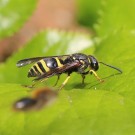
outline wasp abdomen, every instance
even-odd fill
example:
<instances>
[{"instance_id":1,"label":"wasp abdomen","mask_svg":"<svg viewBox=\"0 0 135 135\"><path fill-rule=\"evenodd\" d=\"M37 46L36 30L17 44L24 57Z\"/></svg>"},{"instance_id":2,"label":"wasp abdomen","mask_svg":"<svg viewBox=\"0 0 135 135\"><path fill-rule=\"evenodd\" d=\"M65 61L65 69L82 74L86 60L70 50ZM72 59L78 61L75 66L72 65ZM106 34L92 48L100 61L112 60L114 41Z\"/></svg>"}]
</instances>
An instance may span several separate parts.
<instances>
[{"instance_id":1,"label":"wasp abdomen","mask_svg":"<svg viewBox=\"0 0 135 135\"><path fill-rule=\"evenodd\" d=\"M28 77L34 77L39 76L49 71L50 70L47 66L45 61L43 59L39 61L33 65L30 69L28 73Z\"/></svg>"},{"instance_id":2,"label":"wasp abdomen","mask_svg":"<svg viewBox=\"0 0 135 135\"><path fill-rule=\"evenodd\" d=\"M48 68L53 69L58 67L58 64L55 58L47 58L49 59L44 59L44 61L45 61Z\"/></svg>"},{"instance_id":3,"label":"wasp abdomen","mask_svg":"<svg viewBox=\"0 0 135 135\"><path fill-rule=\"evenodd\" d=\"M34 77L39 76L45 74L45 73L50 71L58 67L62 67L63 65L63 60L60 59L56 57L57 58L46 58L41 60L34 64L34 66L32 66L28 73L28 77Z\"/></svg>"}]
</instances>

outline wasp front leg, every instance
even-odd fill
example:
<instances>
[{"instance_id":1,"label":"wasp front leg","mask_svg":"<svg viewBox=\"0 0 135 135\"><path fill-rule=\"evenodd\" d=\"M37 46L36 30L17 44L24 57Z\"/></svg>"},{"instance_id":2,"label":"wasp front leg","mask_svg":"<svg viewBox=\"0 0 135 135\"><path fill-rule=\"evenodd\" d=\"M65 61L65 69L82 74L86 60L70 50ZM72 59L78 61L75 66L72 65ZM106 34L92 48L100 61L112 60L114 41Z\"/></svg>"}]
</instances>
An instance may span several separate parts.
<instances>
[{"instance_id":1,"label":"wasp front leg","mask_svg":"<svg viewBox=\"0 0 135 135\"><path fill-rule=\"evenodd\" d=\"M88 72L92 74L93 73L97 80L101 82L103 82L105 81L101 79L94 70L91 70Z\"/></svg>"}]
</instances>

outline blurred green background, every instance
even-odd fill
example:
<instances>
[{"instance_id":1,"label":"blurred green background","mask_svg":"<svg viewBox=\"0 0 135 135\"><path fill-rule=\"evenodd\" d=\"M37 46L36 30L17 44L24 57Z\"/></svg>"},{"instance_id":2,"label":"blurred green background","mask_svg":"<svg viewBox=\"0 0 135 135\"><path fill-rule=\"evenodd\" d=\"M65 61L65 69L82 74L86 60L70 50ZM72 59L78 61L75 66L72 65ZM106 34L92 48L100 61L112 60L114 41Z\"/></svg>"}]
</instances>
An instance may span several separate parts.
<instances>
[{"instance_id":1,"label":"blurred green background","mask_svg":"<svg viewBox=\"0 0 135 135\"><path fill-rule=\"evenodd\" d=\"M23 135L27 134L31 135L64 135L118 135L134 135L135 131L135 61L135 55L134 51L135 47L135 1L133 0L124 1L102 0L72 0L66 1L60 0L56 1L50 0L29 0L25 1L21 0L0 0L0 73L0 135ZM26 84L30 85L32 83L32 79L27 78L27 73L31 65L23 68L16 68L16 62L21 59L33 57L69 54L75 53L78 52L94 55L98 60L119 67L123 72L123 74L107 78L104 83L97 85L97 82L94 76L90 75L86 77L86 86L81 86L81 77L79 74L73 73L68 83L60 93L55 103L39 111L31 112L14 112L12 106L15 101L25 96L29 96L28 88L23 87L22 84ZM103 78L117 72L117 71L101 65L97 73L102 78ZM45 83L40 84L43 86L53 86L56 80L56 77L52 77ZM56 88L60 86L66 76L63 73Z\"/></svg>"}]
</instances>

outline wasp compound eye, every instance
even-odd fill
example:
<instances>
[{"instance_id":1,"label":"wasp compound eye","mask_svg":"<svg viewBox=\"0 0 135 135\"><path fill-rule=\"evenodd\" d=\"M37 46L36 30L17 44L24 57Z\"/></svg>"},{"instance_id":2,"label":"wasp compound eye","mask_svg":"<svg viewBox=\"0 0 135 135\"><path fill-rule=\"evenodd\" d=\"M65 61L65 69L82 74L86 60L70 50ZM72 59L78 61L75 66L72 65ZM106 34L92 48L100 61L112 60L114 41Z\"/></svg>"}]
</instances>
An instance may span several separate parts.
<instances>
[{"instance_id":1,"label":"wasp compound eye","mask_svg":"<svg viewBox=\"0 0 135 135\"><path fill-rule=\"evenodd\" d=\"M98 62L95 57L94 57L90 55L88 56L89 58L91 63L90 64L91 68L95 71L97 71L99 67Z\"/></svg>"}]
</instances>

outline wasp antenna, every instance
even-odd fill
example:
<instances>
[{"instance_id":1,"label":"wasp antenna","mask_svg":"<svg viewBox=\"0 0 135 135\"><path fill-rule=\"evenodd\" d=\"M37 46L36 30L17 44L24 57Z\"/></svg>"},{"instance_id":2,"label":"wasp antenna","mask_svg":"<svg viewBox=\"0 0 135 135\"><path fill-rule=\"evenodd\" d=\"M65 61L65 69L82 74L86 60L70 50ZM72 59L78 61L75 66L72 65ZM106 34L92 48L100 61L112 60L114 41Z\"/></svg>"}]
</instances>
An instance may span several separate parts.
<instances>
[{"instance_id":1,"label":"wasp antenna","mask_svg":"<svg viewBox=\"0 0 135 135\"><path fill-rule=\"evenodd\" d=\"M115 69L116 70L121 74L123 73L122 70L121 70L118 68L111 65L109 65L103 62L98 62L100 63L111 68Z\"/></svg>"}]
</instances>

